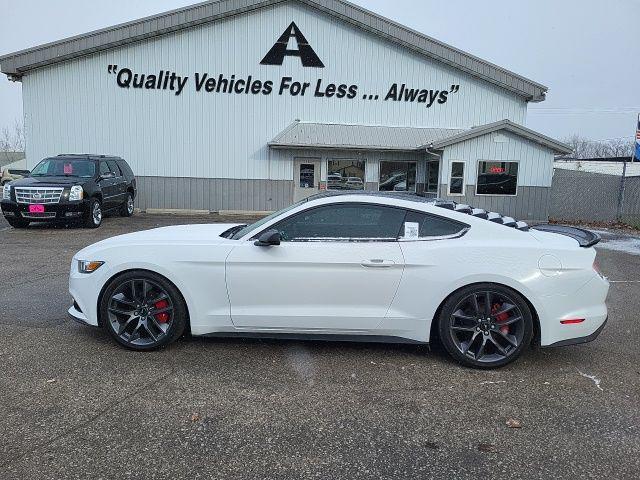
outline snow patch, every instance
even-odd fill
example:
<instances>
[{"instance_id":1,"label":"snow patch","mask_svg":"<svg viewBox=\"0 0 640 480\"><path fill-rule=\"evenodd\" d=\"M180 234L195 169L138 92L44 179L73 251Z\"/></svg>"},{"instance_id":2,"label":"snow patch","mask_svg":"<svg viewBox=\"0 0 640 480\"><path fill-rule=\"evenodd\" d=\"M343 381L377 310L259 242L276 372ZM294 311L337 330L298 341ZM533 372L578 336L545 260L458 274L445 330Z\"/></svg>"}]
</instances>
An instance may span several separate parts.
<instances>
[{"instance_id":1,"label":"snow patch","mask_svg":"<svg viewBox=\"0 0 640 480\"><path fill-rule=\"evenodd\" d=\"M604 391L602 387L600 386L601 382L600 378L599 380L595 375L589 375L584 373L579 370L578 371L578 372L581 376L589 379L594 382L595 386L601 391Z\"/></svg>"},{"instance_id":2,"label":"snow patch","mask_svg":"<svg viewBox=\"0 0 640 480\"><path fill-rule=\"evenodd\" d=\"M604 240L595 247L609 250L620 251L631 254L636 255L640 255L640 239L638 238L628 237L630 238L620 238L608 240Z\"/></svg>"}]
</instances>

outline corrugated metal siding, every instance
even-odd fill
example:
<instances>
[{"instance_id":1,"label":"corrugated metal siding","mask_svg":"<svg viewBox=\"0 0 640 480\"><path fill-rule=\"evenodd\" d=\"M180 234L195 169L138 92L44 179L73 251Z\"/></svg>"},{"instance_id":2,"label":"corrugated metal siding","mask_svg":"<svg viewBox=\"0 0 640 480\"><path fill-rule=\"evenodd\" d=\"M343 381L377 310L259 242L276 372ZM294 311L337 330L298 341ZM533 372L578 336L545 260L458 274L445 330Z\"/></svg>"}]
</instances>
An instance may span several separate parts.
<instances>
[{"instance_id":1,"label":"corrugated metal siding","mask_svg":"<svg viewBox=\"0 0 640 480\"><path fill-rule=\"evenodd\" d=\"M517 196L479 196L475 195L475 185L466 185L466 191L464 196L450 196L446 195L447 189L447 185L443 183L440 187L441 194L439 197L460 203L472 205L477 208L482 208L521 220L540 220L545 221L549 218L550 200L550 193L551 189L548 187L533 187L519 186L517 192Z\"/></svg>"},{"instance_id":2,"label":"corrugated metal siding","mask_svg":"<svg viewBox=\"0 0 640 480\"><path fill-rule=\"evenodd\" d=\"M138 196L136 200L136 207L145 210L150 208L165 209L188 209L217 211L224 210L273 211L281 209L293 203L293 181L218 179L157 177L138 177Z\"/></svg>"},{"instance_id":3,"label":"corrugated metal siding","mask_svg":"<svg viewBox=\"0 0 640 480\"><path fill-rule=\"evenodd\" d=\"M268 5L272 5L283 0L218 0L214 3L188 6L183 8L74 37L1 57L3 72L11 73L24 72L37 66L58 62L97 51L112 48L117 44L124 44L142 40L151 36L164 34L230 15L236 15L242 12ZM473 74L537 101L543 100L546 87L523 77L452 47L343 0L301 0L312 7L317 8L377 35L456 67L464 69Z\"/></svg>"},{"instance_id":4,"label":"corrugated metal siding","mask_svg":"<svg viewBox=\"0 0 640 480\"><path fill-rule=\"evenodd\" d=\"M518 185L524 187L536 186L543 187L551 187L553 175L553 153L546 148L510 133L499 132L486 135L450 146L445 148L443 154L443 169L440 175L444 184L449 182L452 161L462 161L466 162L465 173L465 184L474 190L477 177L478 160L485 160L518 161Z\"/></svg>"},{"instance_id":5,"label":"corrugated metal siding","mask_svg":"<svg viewBox=\"0 0 640 480\"><path fill-rule=\"evenodd\" d=\"M526 102L520 97L469 75L418 55L299 4L286 3L139 43L34 71L23 77L23 91L28 143L27 155L30 167L45 156L65 152L90 152L116 154L128 159L137 175L144 177L185 177L200 178L293 179L290 159L271 154L266 144L296 118L317 122L430 127L465 128L506 118L523 124L526 112ZM311 97L252 96L196 93L192 82L180 97L164 92L117 88L114 75L106 74L109 63L147 73L170 70L193 77L194 71L278 80L285 75L314 84L319 77L326 82L360 84L360 96L353 100L320 99ZM325 69L302 68L299 59L287 58L283 67L260 66L259 61L291 21L295 21L326 65ZM452 96L447 104L432 107L402 102L374 102L361 99L364 92L384 95L394 81L421 88L441 88L460 83L460 92Z\"/></svg>"}]
</instances>

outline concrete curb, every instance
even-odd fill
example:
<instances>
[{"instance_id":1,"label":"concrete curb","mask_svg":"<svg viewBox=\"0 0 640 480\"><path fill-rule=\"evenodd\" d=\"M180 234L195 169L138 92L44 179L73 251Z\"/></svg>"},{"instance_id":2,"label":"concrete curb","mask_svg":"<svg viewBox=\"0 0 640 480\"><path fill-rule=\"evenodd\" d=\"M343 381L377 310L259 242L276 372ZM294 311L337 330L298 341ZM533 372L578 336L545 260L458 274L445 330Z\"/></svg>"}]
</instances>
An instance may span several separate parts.
<instances>
[{"instance_id":1,"label":"concrete curb","mask_svg":"<svg viewBox=\"0 0 640 480\"><path fill-rule=\"evenodd\" d=\"M152 215L173 215L196 216L206 216L210 215L231 216L255 217L268 215L274 212L269 211L222 210L216 212L207 210L176 209L162 209L148 208L150 209L142 210L136 209L136 212L140 213L144 213Z\"/></svg>"},{"instance_id":2,"label":"concrete curb","mask_svg":"<svg viewBox=\"0 0 640 480\"><path fill-rule=\"evenodd\" d=\"M203 216L210 215L211 212L207 210L199 210L177 209L157 209L149 208L144 211L144 213L154 215L174 215L197 216Z\"/></svg>"}]
</instances>

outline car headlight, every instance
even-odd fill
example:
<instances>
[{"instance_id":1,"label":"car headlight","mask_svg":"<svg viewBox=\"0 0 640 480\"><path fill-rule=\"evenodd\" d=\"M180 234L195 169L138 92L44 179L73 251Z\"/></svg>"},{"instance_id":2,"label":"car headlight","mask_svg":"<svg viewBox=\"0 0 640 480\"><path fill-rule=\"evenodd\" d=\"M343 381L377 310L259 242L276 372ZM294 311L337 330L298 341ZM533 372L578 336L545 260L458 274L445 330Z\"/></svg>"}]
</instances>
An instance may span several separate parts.
<instances>
[{"instance_id":1,"label":"car headlight","mask_svg":"<svg viewBox=\"0 0 640 480\"><path fill-rule=\"evenodd\" d=\"M83 196L83 186L79 186L75 185L77 186L72 186L70 190L69 199L71 201L77 201L82 200Z\"/></svg>"},{"instance_id":2,"label":"car headlight","mask_svg":"<svg viewBox=\"0 0 640 480\"><path fill-rule=\"evenodd\" d=\"M11 186L7 184L6 183L3 187L3 194L2 199L5 200L10 200L11 194Z\"/></svg>"},{"instance_id":3,"label":"car headlight","mask_svg":"<svg viewBox=\"0 0 640 480\"><path fill-rule=\"evenodd\" d=\"M78 260L78 269L80 273L92 273L102 266L105 263L102 261L101 261Z\"/></svg>"}]
</instances>

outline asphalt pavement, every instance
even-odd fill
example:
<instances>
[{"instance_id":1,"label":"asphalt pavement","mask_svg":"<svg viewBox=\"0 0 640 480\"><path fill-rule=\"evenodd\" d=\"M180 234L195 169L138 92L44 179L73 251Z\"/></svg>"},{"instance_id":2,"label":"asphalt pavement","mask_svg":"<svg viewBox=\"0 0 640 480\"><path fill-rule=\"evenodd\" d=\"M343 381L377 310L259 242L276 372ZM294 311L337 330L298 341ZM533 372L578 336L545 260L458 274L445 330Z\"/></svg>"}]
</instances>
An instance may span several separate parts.
<instances>
[{"instance_id":1,"label":"asphalt pavement","mask_svg":"<svg viewBox=\"0 0 640 480\"><path fill-rule=\"evenodd\" d=\"M480 371L458 367L437 347L375 344L188 338L154 354L130 352L117 347L103 331L78 324L68 318L67 276L72 255L84 246L112 235L164 225L212 222L220 218L137 215L130 219L106 218L101 229L35 227L16 231L0 219L0 479L225 479L316 478L331 479L474 478L640 478L640 246L633 237L615 233L604 242L627 238L626 248L599 249L599 264L613 282L609 298L610 320L602 335L592 344L554 349L531 349L516 363L497 371Z\"/></svg>"}]
</instances>

